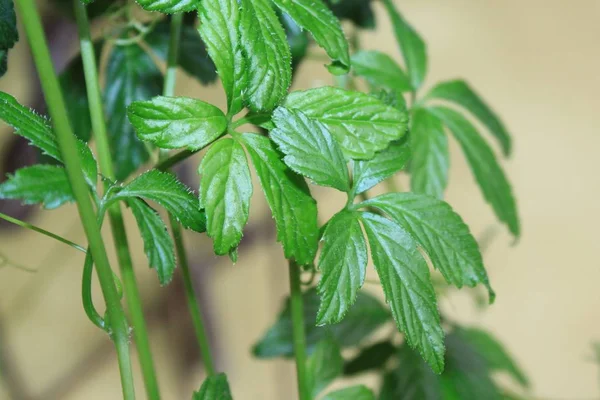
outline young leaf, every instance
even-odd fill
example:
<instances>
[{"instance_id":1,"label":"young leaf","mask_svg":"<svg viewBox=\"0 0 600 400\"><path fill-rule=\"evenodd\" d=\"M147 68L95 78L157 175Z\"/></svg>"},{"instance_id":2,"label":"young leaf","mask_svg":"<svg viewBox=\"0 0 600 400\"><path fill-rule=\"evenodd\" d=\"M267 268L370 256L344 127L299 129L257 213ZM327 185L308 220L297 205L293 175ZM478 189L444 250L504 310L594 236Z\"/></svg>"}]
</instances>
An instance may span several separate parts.
<instances>
[{"instance_id":1,"label":"young leaf","mask_svg":"<svg viewBox=\"0 0 600 400\"><path fill-rule=\"evenodd\" d=\"M349 310L356 299L358 290L364 283L367 261L367 250L365 241L359 221L359 215L353 212L343 211L334 216L328 223L323 236L324 245L319 260L319 268L323 276L318 285L318 291L321 298L321 302L317 316L317 325L333 324L341 321Z\"/></svg>"},{"instance_id":2,"label":"young leaf","mask_svg":"<svg viewBox=\"0 0 600 400\"><path fill-rule=\"evenodd\" d=\"M412 121L412 126L410 138L410 143L412 151L411 166L411 190L416 193L426 194L438 198L442 198L448 182L449 159L448 140L442 122L434 115L430 113L427 109L418 108L413 112Z\"/></svg>"},{"instance_id":3,"label":"young leaf","mask_svg":"<svg viewBox=\"0 0 600 400\"><path fill-rule=\"evenodd\" d=\"M286 13L301 27L311 33L316 43L325 50L331 59L338 64L341 64L346 71L350 68L350 60L347 42L339 21L322 0L274 0L274 2L280 9Z\"/></svg>"},{"instance_id":4,"label":"young leaf","mask_svg":"<svg viewBox=\"0 0 600 400\"><path fill-rule=\"evenodd\" d=\"M65 169L61 166L49 165L34 165L34 166L22 168L16 171L14 175L9 175L7 180L0 184L0 199L18 199L22 200L24 204L33 204L42 203L45 209L53 209L58 207L65 203L74 201L72 192Z\"/></svg>"},{"instance_id":5,"label":"young leaf","mask_svg":"<svg viewBox=\"0 0 600 400\"><path fill-rule=\"evenodd\" d=\"M342 374L343 364L343 360L340 348L337 342L329 336L324 339L317 344L314 352L307 361L306 376L307 374L307 386L311 393L311 398L315 398L324 389L337 377Z\"/></svg>"},{"instance_id":6,"label":"young leaf","mask_svg":"<svg viewBox=\"0 0 600 400\"><path fill-rule=\"evenodd\" d=\"M322 400L375 400L375 396L371 390L367 387L363 385L357 385L341 389L328 393Z\"/></svg>"},{"instance_id":7,"label":"young leaf","mask_svg":"<svg viewBox=\"0 0 600 400\"><path fill-rule=\"evenodd\" d=\"M16 134L26 139L33 145L42 150L43 153L62 163L62 157L50 121L18 103L15 98L5 93L0 92L0 119L9 125L14 128ZM77 144L82 163L82 167L88 182L91 186L95 186L97 178L97 164L91 151L87 145L78 139Z\"/></svg>"},{"instance_id":8,"label":"young leaf","mask_svg":"<svg viewBox=\"0 0 600 400\"><path fill-rule=\"evenodd\" d=\"M380 397L380 400L435 400L446 399L442 395L440 383L440 377L433 373L426 363L422 359L419 354L404 344L398 353L399 363L398 367L391 374L391 385L389 385L387 397Z\"/></svg>"},{"instance_id":9,"label":"young leaf","mask_svg":"<svg viewBox=\"0 0 600 400\"><path fill-rule=\"evenodd\" d=\"M447 352L446 363L446 370L441 376L441 385L444 399L450 400L473 399L499 400L502 398L498 389L491 378L490 373L485 360L472 346L457 334L451 332L446 339Z\"/></svg>"},{"instance_id":10,"label":"young leaf","mask_svg":"<svg viewBox=\"0 0 600 400\"><path fill-rule=\"evenodd\" d=\"M306 334L308 352L312 353L316 344L328 335L332 335L342 347L353 347L358 345L376 330L391 319L388 310L375 298L363 291L358 293L357 300L340 323L323 327L317 327L314 322L316 318L320 300L316 290L313 288L303 293L305 330ZM288 357L293 356L293 332L289 300L287 298L285 305L276 322L253 348L254 356L261 358Z\"/></svg>"},{"instance_id":11,"label":"young leaf","mask_svg":"<svg viewBox=\"0 0 600 400\"><path fill-rule=\"evenodd\" d=\"M166 209L173 216L185 227L200 232L206 231L205 222L205 217L199 206L198 202L191 191L185 185L178 181L173 174L156 170L151 170L134 179L134 180L127 184L110 199L113 200L126 200L132 197L137 197L156 202Z\"/></svg>"},{"instance_id":12,"label":"young leaf","mask_svg":"<svg viewBox=\"0 0 600 400\"><path fill-rule=\"evenodd\" d=\"M371 159L377 151L383 150L391 141L399 139L405 135L407 128L408 117L406 113L385 104L380 100L366 94L333 87L321 87L304 91L291 92L286 101L286 107L300 110L310 118L323 123L339 143L347 156L357 159Z\"/></svg>"},{"instance_id":13,"label":"young leaf","mask_svg":"<svg viewBox=\"0 0 600 400\"><path fill-rule=\"evenodd\" d=\"M403 17L395 7L392 0L384 0L383 3L391 20L397 42L400 46L412 85L414 91L418 90L423 82L427 68L427 62L426 45L424 41L414 29Z\"/></svg>"},{"instance_id":14,"label":"young leaf","mask_svg":"<svg viewBox=\"0 0 600 400\"><path fill-rule=\"evenodd\" d=\"M164 222L155 210L154 210L143 201L136 198L126 200L135 218L144 243L144 250L148 259L150 267L156 270L161 285L167 285L172 279L173 273L176 267L173 241Z\"/></svg>"},{"instance_id":15,"label":"young leaf","mask_svg":"<svg viewBox=\"0 0 600 400\"><path fill-rule=\"evenodd\" d=\"M133 128L126 118L126 107L134 101L146 100L160 94L162 90L162 74L148 54L137 43L125 46L113 46L108 62L106 73L106 84L104 94L107 117L107 125L112 155L116 169L116 179L123 180L150 158L147 148L136 136Z\"/></svg>"},{"instance_id":16,"label":"young leaf","mask_svg":"<svg viewBox=\"0 0 600 400\"><path fill-rule=\"evenodd\" d=\"M354 74L364 77L370 84L376 88L384 88L400 92L405 92L413 90L410 80L402 69L391 57L384 53L372 50L362 50L352 55L352 67Z\"/></svg>"},{"instance_id":17,"label":"young leaf","mask_svg":"<svg viewBox=\"0 0 600 400\"><path fill-rule=\"evenodd\" d=\"M155 11L160 12L166 14L170 14L183 12L187 12L195 10L198 6L198 0L135 0L144 10L149 11Z\"/></svg>"},{"instance_id":18,"label":"young leaf","mask_svg":"<svg viewBox=\"0 0 600 400\"><path fill-rule=\"evenodd\" d=\"M345 363L344 370L344 375L354 375L375 370L382 370L385 366L387 362L392 356L396 354L397 350L396 346L389 340L380 341L361 349L360 353L350 360Z\"/></svg>"},{"instance_id":19,"label":"young leaf","mask_svg":"<svg viewBox=\"0 0 600 400\"><path fill-rule=\"evenodd\" d=\"M127 115L138 136L142 140L152 143L158 147L167 149L182 148L195 151L203 148L223 134L227 128L228 121L222 111L214 105L192 98L158 96L149 101L137 101L130 104L127 109Z\"/></svg>"},{"instance_id":20,"label":"young leaf","mask_svg":"<svg viewBox=\"0 0 600 400\"><path fill-rule=\"evenodd\" d=\"M263 110L268 111L276 107L285 96L291 84L291 54L283 28L272 7L270 0L241 0L242 20L240 25L241 37L247 61L248 84L244 96L250 109L257 111Z\"/></svg>"},{"instance_id":21,"label":"young leaf","mask_svg":"<svg viewBox=\"0 0 600 400\"><path fill-rule=\"evenodd\" d=\"M214 241L214 249L216 254L223 255L227 254L239 244L243 233L243 228L248 221L250 199L253 191L250 173L244 149L235 139L227 138L219 141L212 145L204 157L198 172L202 177L200 183L200 204L206 209L207 227L207 233Z\"/></svg>"},{"instance_id":22,"label":"young leaf","mask_svg":"<svg viewBox=\"0 0 600 400\"><path fill-rule=\"evenodd\" d=\"M475 116L486 126L499 142L505 156L509 156L511 152L511 137L500 119L474 90L464 80L454 80L443 82L436 85L425 97L429 99L435 98L450 101L463 107Z\"/></svg>"},{"instance_id":23,"label":"young leaf","mask_svg":"<svg viewBox=\"0 0 600 400\"><path fill-rule=\"evenodd\" d=\"M476 328L460 328L454 332L472 346L486 362L488 368L493 371L502 371L506 372L511 376L522 386L526 388L529 386L529 381L525 375L505 349L503 345L487 332Z\"/></svg>"},{"instance_id":24,"label":"young leaf","mask_svg":"<svg viewBox=\"0 0 600 400\"><path fill-rule=\"evenodd\" d=\"M490 286L487 274L484 267L478 244L459 215L455 213L449 205L443 201L427 196L407 192L385 194L366 201L361 204L378 208L389 216L406 230L426 251L435 267L440 271L448 282L460 288L464 285L472 287L479 283L487 286L492 302L495 295Z\"/></svg>"},{"instance_id":25,"label":"young leaf","mask_svg":"<svg viewBox=\"0 0 600 400\"><path fill-rule=\"evenodd\" d=\"M407 342L411 347L416 348L435 373L441 373L444 366L444 334L441 327L434 289L429 277L429 270L424 260L419 253L413 240L410 235L394 222L375 214L364 212L361 217L369 240L372 259L382 284L386 298L399 329L405 333Z\"/></svg>"},{"instance_id":26,"label":"young leaf","mask_svg":"<svg viewBox=\"0 0 600 400\"><path fill-rule=\"evenodd\" d=\"M7 58L8 50L12 48L19 38L17 26L16 16L12 0L0 0L0 77L4 75L7 69Z\"/></svg>"},{"instance_id":27,"label":"young leaf","mask_svg":"<svg viewBox=\"0 0 600 400\"><path fill-rule=\"evenodd\" d=\"M499 220L505 223L516 238L520 235L520 225L515 202L511 187L492 150L479 134L475 127L464 117L459 113L451 109L443 107L436 107L431 110L446 124L460 144L486 200L490 203Z\"/></svg>"},{"instance_id":28,"label":"young leaf","mask_svg":"<svg viewBox=\"0 0 600 400\"><path fill-rule=\"evenodd\" d=\"M268 138L254 134L244 134L242 138L255 168L264 193L276 223L278 241L282 242L286 259L293 258L300 264L305 265L311 263L314 259L318 243L317 210L315 201L311 196L306 183L299 176L295 175L284 165L272 144Z\"/></svg>"},{"instance_id":29,"label":"young leaf","mask_svg":"<svg viewBox=\"0 0 600 400\"><path fill-rule=\"evenodd\" d=\"M233 400L230 390L226 375L222 373L221 373L207 377L203 383L199 391L194 393L192 400Z\"/></svg>"},{"instance_id":30,"label":"young leaf","mask_svg":"<svg viewBox=\"0 0 600 400\"><path fill-rule=\"evenodd\" d=\"M394 141L385 149L375 154L373 159L366 161L355 161L353 168L353 186L354 194L360 194L376 185L386 179L392 176L403 168L411 156L411 150L407 141Z\"/></svg>"},{"instance_id":31,"label":"young leaf","mask_svg":"<svg viewBox=\"0 0 600 400\"><path fill-rule=\"evenodd\" d=\"M247 86L246 67L241 45L238 29L241 23L241 17L240 6L237 0L203 0L198 7L200 20L199 32L207 48L208 53L215 64L228 100L228 115L235 115L243 108L242 91Z\"/></svg>"},{"instance_id":32,"label":"young leaf","mask_svg":"<svg viewBox=\"0 0 600 400\"><path fill-rule=\"evenodd\" d=\"M185 24L181 28L180 49L178 59L178 65L191 76L196 78L203 84L208 84L214 82L217 77L215 65L209 56L205 45L196 29L192 26ZM160 23L149 33L144 38L146 42L157 56L163 60L167 61L170 38L170 22L167 20Z\"/></svg>"},{"instance_id":33,"label":"young leaf","mask_svg":"<svg viewBox=\"0 0 600 400\"><path fill-rule=\"evenodd\" d=\"M342 191L348 191L350 187L348 172L342 151L327 129L322 123L309 119L301 112L297 110L290 110L280 106L273 113L272 120L277 128L270 132L270 137L285 155L283 160L292 170L309 178L317 184L332 187Z\"/></svg>"}]
</instances>

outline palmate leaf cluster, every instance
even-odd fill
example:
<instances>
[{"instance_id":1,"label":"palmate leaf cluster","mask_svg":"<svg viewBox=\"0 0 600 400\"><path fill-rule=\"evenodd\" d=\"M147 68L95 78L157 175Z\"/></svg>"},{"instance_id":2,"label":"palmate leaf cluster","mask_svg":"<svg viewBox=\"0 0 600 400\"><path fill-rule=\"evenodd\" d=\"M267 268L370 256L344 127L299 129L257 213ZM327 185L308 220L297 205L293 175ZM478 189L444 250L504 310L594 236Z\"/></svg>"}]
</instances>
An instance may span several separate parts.
<instances>
[{"instance_id":1,"label":"palmate leaf cluster","mask_svg":"<svg viewBox=\"0 0 600 400\"><path fill-rule=\"evenodd\" d=\"M382 373L379 399L487 399L502 396L491 375L496 370L508 372L524 387L527 381L500 345L484 331L442 325L430 269L436 268L448 283L457 287L484 285L492 303L494 296L477 243L464 221L443 198L448 181L450 133L462 149L484 197L496 215L516 238L521 232L512 190L494 151L471 120L477 119L499 144L503 156L511 155L511 137L498 117L464 80L437 83L423 96L417 96L427 76L426 43L389 0L383 0L404 62L398 65L393 56L378 51L352 49L339 21L347 18L356 29L376 26L370 1L274 0L139 0L139 5L146 11L168 14L186 12L178 63L183 71L207 85L219 79L227 98L226 110L196 98L160 96L163 82L161 67L154 61L168 58L169 17L151 24L132 41L125 30L117 40L97 39L95 53L108 52L105 74L104 103L117 179L101 199L96 192L98 173L94 156L86 144L91 130L82 62L76 57L61 74L72 125L78 135L85 175L100 212L119 200L130 208L141 232L149 265L156 270L161 285L171 281L176 264L173 241L155 205L160 206L186 228L205 233L212 239L215 255L230 255L234 261L250 214L250 200L255 190L261 190L270 208L284 255L321 279L304 293L306 332L310 356L306 370L313 397L328 399L375 399L374 391L361 385L321 394L336 377L376 370ZM0 93L0 118L59 165L37 165L19 170L0 185L0 198L15 198L53 208L74 200L50 121L19 104L11 95ZM294 71L318 45L330 60L328 71L349 81L364 80L367 92L332 86L290 91ZM171 174L154 169L134 175L159 150L205 151L198 168L198 196ZM253 349L257 358L289 357L293 354L292 323L288 303L275 323ZM317 202L311 194L309 183L346 193L348 200L331 219L319 226ZM0 63L17 39L12 4L0 2ZM410 192L391 192L369 199L365 192L402 171L410 175ZM215 375L204 383L193 399L231 399L226 376ZM362 289L371 262L379 278L387 307ZM372 343L370 336L383 325L394 322L403 339ZM239 131L248 121L264 129L261 134ZM340 351L349 347L360 350L354 359L344 359ZM111 1L97 2L97 17L103 17ZM251 181L254 170L259 184Z\"/></svg>"}]
</instances>

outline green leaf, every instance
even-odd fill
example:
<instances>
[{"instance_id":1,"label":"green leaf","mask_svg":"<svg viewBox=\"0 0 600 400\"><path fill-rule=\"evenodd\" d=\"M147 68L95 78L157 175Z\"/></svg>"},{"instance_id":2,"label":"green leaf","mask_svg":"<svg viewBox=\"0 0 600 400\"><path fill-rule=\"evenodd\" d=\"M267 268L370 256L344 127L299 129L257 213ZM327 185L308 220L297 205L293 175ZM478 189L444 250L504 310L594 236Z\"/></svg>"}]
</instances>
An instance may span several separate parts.
<instances>
[{"instance_id":1,"label":"green leaf","mask_svg":"<svg viewBox=\"0 0 600 400\"><path fill-rule=\"evenodd\" d=\"M181 68L191 76L196 78L203 84L208 84L214 82L217 77L215 65L209 56L205 45L196 29L192 26L183 23L181 32L179 48L178 63ZM146 42L157 56L163 60L167 61L170 38L170 22L167 20L160 23L148 34L144 38Z\"/></svg>"},{"instance_id":2,"label":"green leaf","mask_svg":"<svg viewBox=\"0 0 600 400\"><path fill-rule=\"evenodd\" d=\"M397 350L396 346L390 340L386 340L377 342L364 348L354 357L345 363L344 370L344 375L354 375L376 370L383 370L386 364L391 357L396 354Z\"/></svg>"},{"instance_id":3,"label":"green leaf","mask_svg":"<svg viewBox=\"0 0 600 400\"><path fill-rule=\"evenodd\" d=\"M230 390L226 375L222 373L221 373L207 377L203 383L199 391L194 393L192 400L233 400Z\"/></svg>"},{"instance_id":4,"label":"green leaf","mask_svg":"<svg viewBox=\"0 0 600 400\"><path fill-rule=\"evenodd\" d=\"M430 113L427 109L417 108L414 112L412 118L412 126L410 138L410 142L412 151L411 168L411 191L418 193L426 194L438 198L442 198L448 182L449 159L448 140L442 122L434 115Z\"/></svg>"},{"instance_id":5,"label":"green leaf","mask_svg":"<svg viewBox=\"0 0 600 400\"><path fill-rule=\"evenodd\" d=\"M84 142L88 142L91 136L92 126L85 78L82 59L80 54L77 54L69 63L59 76L59 80L64 97L71 126L76 136ZM104 45L103 41L99 40L94 43L94 47L96 59L96 65L98 65L101 56L101 52Z\"/></svg>"},{"instance_id":6,"label":"green leaf","mask_svg":"<svg viewBox=\"0 0 600 400\"><path fill-rule=\"evenodd\" d=\"M198 6L198 0L135 0L144 10L149 11L155 11L167 14L171 14L176 13L194 11Z\"/></svg>"},{"instance_id":7,"label":"green leaf","mask_svg":"<svg viewBox=\"0 0 600 400\"><path fill-rule=\"evenodd\" d=\"M309 178L319 185L332 187L345 192L349 191L350 185L346 162L340 147L323 124L317 121L312 120L298 110L290 110L280 106L273 112L272 120L277 128L270 132L270 137L285 155L283 160L292 170Z\"/></svg>"},{"instance_id":8,"label":"green leaf","mask_svg":"<svg viewBox=\"0 0 600 400\"><path fill-rule=\"evenodd\" d=\"M205 217L199 206L198 201L188 187L181 183L177 179L173 174L156 170L151 170L139 176L129 183L123 186L110 200L126 200L132 197L137 197L156 202L163 207L181 223L184 227L199 232L203 232L206 230L205 223Z\"/></svg>"},{"instance_id":9,"label":"green leaf","mask_svg":"<svg viewBox=\"0 0 600 400\"><path fill-rule=\"evenodd\" d=\"M282 242L286 259L294 258L299 264L304 265L311 263L314 259L318 243L317 211L316 202L312 197L304 180L290 171L282 162L279 155L268 138L254 134L243 134L242 139L252 160L264 193L276 223L278 241Z\"/></svg>"},{"instance_id":10,"label":"green leaf","mask_svg":"<svg viewBox=\"0 0 600 400\"><path fill-rule=\"evenodd\" d=\"M385 149L375 154L373 159L366 161L355 161L353 169L353 186L354 194L360 194L373 187L384 180L392 176L403 168L411 156L411 150L407 141L394 141Z\"/></svg>"},{"instance_id":11,"label":"green leaf","mask_svg":"<svg viewBox=\"0 0 600 400\"><path fill-rule=\"evenodd\" d=\"M317 325L333 324L341 321L350 309L356 299L359 289L364 283L368 258L366 244L360 224L358 214L354 212L342 211L334 216L327 224L323 237L323 245L318 264L322 277L318 285L318 290L321 300L317 317Z\"/></svg>"},{"instance_id":12,"label":"green leaf","mask_svg":"<svg viewBox=\"0 0 600 400\"><path fill-rule=\"evenodd\" d=\"M202 177L200 183L200 204L206 209L207 225L207 233L214 241L215 254L224 255L236 248L242 237L244 225L248 222L250 199L253 191L251 177L245 153L243 148L235 139L226 138L213 144L202 160L199 173Z\"/></svg>"},{"instance_id":13,"label":"green leaf","mask_svg":"<svg viewBox=\"0 0 600 400\"><path fill-rule=\"evenodd\" d=\"M136 198L126 200L137 222L144 244L144 250L149 262L149 266L156 270L161 285L167 285L172 279L174 270L176 266L173 241L164 222L155 210L154 210L144 202Z\"/></svg>"},{"instance_id":14,"label":"green leaf","mask_svg":"<svg viewBox=\"0 0 600 400\"><path fill-rule=\"evenodd\" d=\"M62 163L62 158L55 135L49 120L37 114L28 108L19 104L15 98L4 92L0 92L0 119L9 125L14 128L16 134L26 139L33 145L42 150L42 153L51 157ZM82 167L87 181L90 186L95 187L97 179L97 164L91 151L87 145L78 139L77 144L82 163Z\"/></svg>"},{"instance_id":15,"label":"green leaf","mask_svg":"<svg viewBox=\"0 0 600 400\"><path fill-rule=\"evenodd\" d=\"M194 151L203 148L216 139L226 131L228 123L227 119L221 110L213 105L193 98L158 96L149 101L137 101L130 104L127 110L127 115L137 134L140 139L154 144L158 147L167 149L184 148Z\"/></svg>"},{"instance_id":16,"label":"green leaf","mask_svg":"<svg viewBox=\"0 0 600 400\"><path fill-rule=\"evenodd\" d=\"M238 29L241 23L241 17L240 6L237 0L203 0L198 7L200 20L199 32L216 67L228 100L228 115L235 115L243 108L242 91L247 87L246 64L242 51L241 41Z\"/></svg>"},{"instance_id":17,"label":"green leaf","mask_svg":"<svg viewBox=\"0 0 600 400\"><path fill-rule=\"evenodd\" d=\"M148 54L137 44L133 44L125 46L113 46L107 65L104 96L110 147L116 170L116 179L123 180L149 159L148 149L136 136L133 128L126 117L126 109L133 101L147 100L161 93L162 89L162 74Z\"/></svg>"},{"instance_id":18,"label":"green leaf","mask_svg":"<svg viewBox=\"0 0 600 400\"><path fill-rule=\"evenodd\" d=\"M247 63L248 84L244 96L249 108L256 111L267 111L276 107L286 95L291 83L291 53L287 41L285 32L273 8L270 0L240 0L242 11L242 19L240 27L241 37Z\"/></svg>"},{"instance_id":19,"label":"green leaf","mask_svg":"<svg viewBox=\"0 0 600 400\"><path fill-rule=\"evenodd\" d=\"M310 44L307 32L300 27L290 16L285 13L280 13L279 18L285 31L288 44L290 48L292 59L292 70L294 74L298 66L305 57L308 51L309 45Z\"/></svg>"},{"instance_id":20,"label":"green leaf","mask_svg":"<svg viewBox=\"0 0 600 400\"><path fill-rule=\"evenodd\" d=\"M441 376L443 400L479 399L500 400L501 396L499 391L492 379L485 359L467 342L457 334L451 332L446 339L447 354L446 361L446 370Z\"/></svg>"},{"instance_id":21,"label":"green leaf","mask_svg":"<svg viewBox=\"0 0 600 400\"><path fill-rule=\"evenodd\" d=\"M399 363L398 367L391 373L391 382L389 382L389 391L388 396L379 400L438 400L442 399L442 395L439 376L433 373L426 363L422 359L419 354L404 344L398 353Z\"/></svg>"},{"instance_id":22,"label":"green leaf","mask_svg":"<svg viewBox=\"0 0 600 400\"><path fill-rule=\"evenodd\" d=\"M367 29L371 29L375 28L375 16L371 5L373 1L369 0L327 0L327 5L333 12L335 16L341 20L348 20L358 27Z\"/></svg>"},{"instance_id":23,"label":"green leaf","mask_svg":"<svg viewBox=\"0 0 600 400\"><path fill-rule=\"evenodd\" d=\"M366 94L333 87L321 87L304 91L297 91L290 94L286 101L286 107L300 110L310 118L325 124L334 137L340 144L347 156L357 159L371 159L377 151L385 149L391 141L399 139L405 135L407 129L408 117L406 113L385 104L380 100Z\"/></svg>"},{"instance_id":24,"label":"green leaf","mask_svg":"<svg viewBox=\"0 0 600 400\"><path fill-rule=\"evenodd\" d=\"M346 71L349 69L350 61L348 46L345 36L339 21L322 0L274 0L274 2L280 9L286 13L301 27L311 33L316 43L325 50L331 59L335 62L343 65Z\"/></svg>"},{"instance_id":25,"label":"green leaf","mask_svg":"<svg viewBox=\"0 0 600 400\"><path fill-rule=\"evenodd\" d=\"M357 385L341 389L328 393L322 400L375 400L375 396L371 390L367 387L363 385Z\"/></svg>"},{"instance_id":26,"label":"green leaf","mask_svg":"<svg viewBox=\"0 0 600 400\"><path fill-rule=\"evenodd\" d=\"M315 398L324 389L337 377L342 374L343 364L343 359L341 354L341 350L337 342L333 338L329 336L319 342L316 346L314 352L307 361L306 376L307 383L306 384L311 393L311 398Z\"/></svg>"},{"instance_id":27,"label":"green leaf","mask_svg":"<svg viewBox=\"0 0 600 400\"><path fill-rule=\"evenodd\" d=\"M362 50L352 55L352 67L354 74L364 77L370 84L376 88L380 87L401 92L406 92L412 90L411 82L403 70L391 57L384 53L378 51L368 50Z\"/></svg>"},{"instance_id":28,"label":"green leaf","mask_svg":"<svg viewBox=\"0 0 600 400\"><path fill-rule=\"evenodd\" d=\"M0 184L0 199L18 199L22 200L24 204L33 204L42 203L45 209L53 209L58 207L65 203L74 201L72 192L65 169L61 166L47 165L34 165L34 166L22 168L16 171L14 175L8 175L8 179L4 182Z\"/></svg>"},{"instance_id":29,"label":"green leaf","mask_svg":"<svg viewBox=\"0 0 600 400\"><path fill-rule=\"evenodd\" d=\"M500 144L505 156L510 156L512 144L510 135L500 119L474 90L464 80L454 80L443 82L436 85L426 96L427 100L435 98L450 101L463 107L474 115L485 125Z\"/></svg>"},{"instance_id":30,"label":"green leaf","mask_svg":"<svg viewBox=\"0 0 600 400\"><path fill-rule=\"evenodd\" d=\"M511 187L492 150L479 134L475 127L464 117L459 113L451 109L443 107L436 107L431 109L448 127L460 144L472 171L483 193L484 197L491 205L498 218L507 225L511 233L517 238L520 234L520 225L515 200L513 196Z\"/></svg>"},{"instance_id":31,"label":"green leaf","mask_svg":"<svg viewBox=\"0 0 600 400\"><path fill-rule=\"evenodd\" d=\"M307 352L312 353L316 344L328 335L332 335L342 347L353 347L358 345L380 327L390 320L389 312L377 299L363 291L358 293L356 301L341 322L337 324L320 327L315 326L315 321L320 301L316 289L312 288L303 293L305 331L307 342ZM262 358L289 357L293 356L293 326L288 298L276 322L253 348L253 352L256 357Z\"/></svg>"},{"instance_id":32,"label":"green leaf","mask_svg":"<svg viewBox=\"0 0 600 400\"><path fill-rule=\"evenodd\" d=\"M391 20L396 39L401 48L402 53L414 91L419 89L424 80L427 68L427 62L426 45L424 41L414 29L403 17L395 7L392 0L384 0L384 5Z\"/></svg>"},{"instance_id":33,"label":"green leaf","mask_svg":"<svg viewBox=\"0 0 600 400\"><path fill-rule=\"evenodd\" d=\"M444 334L441 327L435 294L430 278L428 267L416 248L416 244L408 233L395 223L378 215L366 212L361 215L365 230L368 236L372 259L383 287L386 298L398 327L405 335L407 343L418 351L436 373L441 373L444 367Z\"/></svg>"},{"instance_id":34,"label":"green leaf","mask_svg":"<svg viewBox=\"0 0 600 400\"><path fill-rule=\"evenodd\" d=\"M361 204L378 208L389 216L402 227L425 249L433 264L443 275L448 282L460 288L464 285L472 287L479 283L487 286L492 302L495 295L490 286L488 278L477 242L459 215L455 213L446 202L428 196L408 192L385 194L366 201Z\"/></svg>"},{"instance_id":35,"label":"green leaf","mask_svg":"<svg viewBox=\"0 0 600 400\"><path fill-rule=\"evenodd\" d=\"M19 38L15 11L13 1L11 0L0 0L0 77L3 76L7 69L7 58L8 50L12 48Z\"/></svg>"},{"instance_id":36,"label":"green leaf","mask_svg":"<svg viewBox=\"0 0 600 400\"><path fill-rule=\"evenodd\" d=\"M526 388L530 385L526 376L505 349L504 346L488 333L482 330L475 328L460 328L454 332L472 346L486 362L488 368L493 371L501 371L506 372L522 386Z\"/></svg>"}]
</instances>

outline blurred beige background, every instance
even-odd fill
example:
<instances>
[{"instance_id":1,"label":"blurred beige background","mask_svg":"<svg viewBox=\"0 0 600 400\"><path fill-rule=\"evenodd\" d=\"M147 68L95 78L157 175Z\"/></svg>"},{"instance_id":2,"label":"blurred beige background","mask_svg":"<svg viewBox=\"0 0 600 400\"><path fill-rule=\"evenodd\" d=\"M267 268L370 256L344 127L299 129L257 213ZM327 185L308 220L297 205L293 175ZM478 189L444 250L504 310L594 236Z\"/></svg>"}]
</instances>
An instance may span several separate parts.
<instances>
[{"instance_id":1,"label":"blurred beige background","mask_svg":"<svg viewBox=\"0 0 600 400\"><path fill-rule=\"evenodd\" d=\"M600 398L599 368L590 362L591 342L600 340L600 262L597 258L600 184L598 163L600 100L600 1L596 0L407 0L396 3L429 44L430 68L426 87L440 80L464 76L501 115L514 136L515 154L504 165L517 195L524 237L515 246L502 228L483 256L498 297L494 305L483 312L477 311L466 292L441 301L441 307L458 320L492 329L531 377L535 398L584 400ZM14 229L0 231L0 253L14 262L39 270L34 275L8 268L0 269L0 337L33 399L120 399L118 376L111 346L106 337L88 322L79 303L82 256L39 235ZM250 346L273 320L288 289L287 272L279 245L274 243L270 218L260 192L256 189L251 222L252 242L241 250L238 264L232 266L228 259L212 257L208 240L195 234L187 237L203 299L208 303L212 332L221 370L227 372L236 399L295 399L294 371L292 363L256 361L250 356ZM131 226L130 235L140 281L150 317L152 345L165 399L185 399L204 377L193 342L180 331L189 329L180 287L159 288L154 273L147 269L135 228ZM447 198L478 235L498 224L483 200L457 146L453 142L451 182ZM28 52L23 39L11 55L8 75L0 81L0 89L9 92L25 103L32 100ZM56 211L35 213L32 222L82 243L84 239L72 205ZM379 31L363 35L362 46L387 51L400 61L387 18L376 5ZM177 92L224 104L220 87L202 88L180 76ZM296 86L305 87L328 83L330 78L319 62L306 63ZM343 205L327 190L316 190L317 197L328 200L324 217ZM3 126L0 132L0 149L11 133ZM192 358L182 365L181 354ZM0 387L0 399L9 397ZM195 181L193 167L189 176Z\"/></svg>"}]
</instances>

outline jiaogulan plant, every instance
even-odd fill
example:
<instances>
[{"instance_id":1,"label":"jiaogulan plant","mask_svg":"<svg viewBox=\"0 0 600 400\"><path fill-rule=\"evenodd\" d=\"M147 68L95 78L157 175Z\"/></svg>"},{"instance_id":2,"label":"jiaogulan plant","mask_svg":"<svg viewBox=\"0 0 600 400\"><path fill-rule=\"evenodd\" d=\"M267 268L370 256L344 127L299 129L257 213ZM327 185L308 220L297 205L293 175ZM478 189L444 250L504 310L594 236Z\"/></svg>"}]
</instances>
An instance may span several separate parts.
<instances>
[{"instance_id":1,"label":"jiaogulan plant","mask_svg":"<svg viewBox=\"0 0 600 400\"><path fill-rule=\"evenodd\" d=\"M293 357L296 363L298 396L302 400L436 399L489 400L511 397L494 379L497 371L514 377L513 388L526 389L529 382L504 349L488 332L454 323L439 313L436 293L450 285L457 287L482 285L495 301L477 241L459 215L442 199L448 183L449 156L448 135L452 134L462 149L485 200L516 239L521 231L516 206L509 183L494 153L472 118L495 138L505 158L511 153L511 138L499 118L464 80L440 82L425 94L420 93L428 65L425 42L390 0L382 0L404 61L402 68L389 54L360 48L360 30L375 28L374 5L365 0L193 0L83 1L53 0L52 4L76 20L81 52L57 77L34 0L14 0L40 79L50 118L35 113L7 93L0 93L0 118L44 154L44 163L19 169L0 185L0 198L20 200L50 209L75 201L88 243L87 249L54 234L4 215L4 219L50 236L87 254L81 283L85 314L115 343L124 399L135 398L129 335L135 344L148 399L161 398L152 357L122 213L131 211L138 225L149 266L156 271L160 285L169 285L177 264L181 267L189 308L208 376L191 398L198 400L232 399L227 378L216 371L192 285L181 229L205 233L212 239L215 254L237 259L237 249L249 218L251 194L261 190L269 206L289 269L290 295L276 321L252 350L258 358ZM174 96L177 68L207 85L219 79L227 98L226 111L201 99ZM295 72L305 62L323 59L335 85L290 91ZM4 74L10 50L18 39L13 0L0 0L0 55ZM306 181L348 194L332 219L319 224L317 203ZM198 170L198 197L169 170L176 164L201 151L203 155ZM375 372L382 384L372 388L362 385L327 391L333 379ZM109 261L100 229L107 215L118 255L119 276ZM387 305L362 290L370 258ZM91 301L92 270L96 270L107 310L102 314ZM400 191L392 177L402 171L410 176L410 191ZM97 38L90 35L90 19L96 19L105 27ZM369 190L382 182L388 193L369 197ZM169 215L170 230L154 206L162 207ZM87 145L91 131L96 154ZM251 168L259 181L252 183Z\"/></svg>"}]
</instances>

